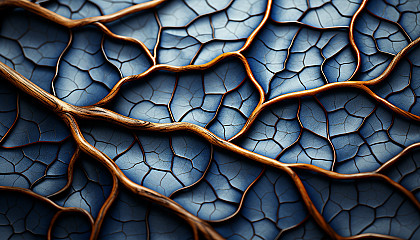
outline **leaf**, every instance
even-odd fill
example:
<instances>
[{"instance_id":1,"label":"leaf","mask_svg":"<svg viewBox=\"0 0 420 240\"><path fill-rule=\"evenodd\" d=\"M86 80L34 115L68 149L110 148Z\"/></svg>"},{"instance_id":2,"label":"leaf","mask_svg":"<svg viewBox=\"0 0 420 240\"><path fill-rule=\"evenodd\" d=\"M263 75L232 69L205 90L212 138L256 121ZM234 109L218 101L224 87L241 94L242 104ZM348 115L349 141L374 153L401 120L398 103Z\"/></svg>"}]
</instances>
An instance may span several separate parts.
<instances>
[{"instance_id":1,"label":"leaf","mask_svg":"<svg viewBox=\"0 0 420 240\"><path fill-rule=\"evenodd\" d=\"M274 103L263 111L246 135L241 141L240 146L260 154L288 163L308 163L329 170L345 173L353 173L374 171L405 148L420 140L419 124L392 113L387 109L380 106L362 92L355 89L339 89L325 92L314 97L307 97L284 102Z\"/></svg>"},{"instance_id":2,"label":"leaf","mask_svg":"<svg viewBox=\"0 0 420 240\"><path fill-rule=\"evenodd\" d=\"M143 50L133 44L115 40L106 37L103 46L104 52L109 61L119 69L121 76L125 77L142 73L148 69L151 65L145 54Z\"/></svg>"},{"instance_id":3,"label":"leaf","mask_svg":"<svg viewBox=\"0 0 420 240\"><path fill-rule=\"evenodd\" d=\"M266 6L264 1L249 0L241 1L207 1L203 4L196 1L175 1L171 2L156 11L162 26L160 40L158 47L157 57L159 63L181 66L191 64L203 64L210 61L218 55L224 52L238 50L241 48L244 41L261 22ZM180 19L180 13L184 16Z\"/></svg>"},{"instance_id":4,"label":"leaf","mask_svg":"<svg viewBox=\"0 0 420 240\"><path fill-rule=\"evenodd\" d=\"M420 202L420 187L419 176L420 172L419 163L420 160L419 155L420 154L418 149L415 149L414 151L403 157L396 163L395 163L387 169L384 170L383 173L388 176L394 181L399 183L408 190L412 192Z\"/></svg>"},{"instance_id":5,"label":"leaf","mask_svg":"<svg viewBox=\"0 0 420 240\"><path fill-rule=\"evenodd\" d=\"M258 98L258 93L244 72L244 68L238 60L230 58L216 65L206 72L200 71L176 74L165 71L158 71L146 78L145 81L131 82L125 83L116 97L111 109L116 112L129 117L158 123L179 122L187 122L208 128L221 138L228 139L240 131L257 104Z\"/></svg>"},{"instance_id":6,"label":"leaf","mask_svg":"<svg viewBox=\"0 0 420 240\"><path fill-rule=\"evenodd\" d=\"M38 104L30 101L27 96L23 95L17 96L17 92L2 80L4 94L0 94L3 99L3 104L9 104L10 111L6 108L0 120L2 126L8 127L6 136L2 138L0 149L0 185L26 188L30 189L39 194L46 196L56 192L66 185L67 181L67 173L70 161L75 151L75 144L69 137L70 134L65 125L51 112L44 109Z\"/></svg>"},{"instance_id":7,"label":"leaf","mask_svg":"<svg viewBox=\"0 0 420 240\"><path fill-rule=\"evenodd\" d=\"M202 179L195 185L182 191L175 193L173 199L186 209L202 219L213 221L218 221L234 216L239 209L248 190L260 177L259 175L262 171L261 167L255 164L248 163L241 157L226 153L216 149L212 158L211 163Z\"/></svg>"},{"instance_id":8,"label":"leaf","mask_svg":"<svg viewBox=\"0 0 420 240\"><path fill-rule=\"evenodd\" d=\"M49 204L36 198L32 195L25 194L21 192L13 191L8 191L1 187L0 202L0 230L2 234L2 238L9 239L46 239L49 225L57 209L49 203Z\"/></svg>"},{"instance_id":9,"label":"leaf","mask_svg":"<svg viewBox=\"0 0 420 240\"><path fill-rule=\"evenodd\" d=\"M24 1L2 0L0 4L0 224L1 239L186 239L217 238L239 239L420 238L419 172L420 112L418 105L418 47L420 6L417 1L307 0L284 1L230 0L190 0L176 1L144 0Z\"/></svg>"},{"instance_id":10,"label":"leaf","mask_svg":"<svg viewBox=\"0 0 420 240\"><path fill-rule=\"evenodd\" d=\"M414 40L420 36L419 19L418 20L419 12L419 3L414 1L410 1L402 2L398 3L394 1L385 1L381 0L379 1L374 1L368 2L367 9L377 16L393 22L396 24L400 25L403 30Z\"/></svg>"},{"instance_id":11,"label":"leaf","mask_svg":"<svg viewBox=\"0 0 420 240\"><path fill-rule=\"evenodd\" d=\"M420 117L420 106L418 102L418 95L420 95L420 81L416 77L419 70L420 63L420 59L418 59L418 54L420 49L417 47L410 51L406 57L398 63L395 70L385 79L378 85L371 87L372 90L381 97L401 109L416 115Z\"/></svg>"},{"instance_id":12,"label":"leaf","mask_svg":"<svg viewBox=\"0 0 420 240\"><path fill-rule=\"evenodd\" d=\"M199 180L204 173L207 167L211 157L210 146L202 140L192 135L182 134L155 134L151 135L146 132L138 132L132 133L122 129L115 129L106 124L96 125L88 125L82 129L88 142L112 158L121 170L129 179L138 184L145 186L162 194L168 196L177 190L188 186Z\"/></svg>"},{"instance_id":13,"label":"leaf","mask_svg":"<svg viewBox=\"0 0 420 240\"><path fill-rule=\"evenodd\" d=\"M89 1L73 1L69 0L51 1L46 1L39 3L44 7L65 17L72 19L80 19L88 17L99 16L101 15L102 9L96 3Z\"/></svg>"},{"instance_id":14,"label":"leaf","mask_svg":"<svg viewBox=\"0 0 420 240\"><path fill-rule=\"evenodd\" d=\"M2 19L0 27L0 57L0 61L12 68L48 92L52 93L51 83L55 76L56 67L60 56L66 47L69 40L69 33L64 28L39 17L22 10L18 9L2 13Z\"/></svg>"},{"instance_id":15,"label":"leaf","mask_svg":"<svg viewBox=\"0 0 420 240\"><path fill-rule=\"evenodd\" d=\"M148 48L151 53L154 53L154 49L158 41L160 27L159 24L159 19L153 11L143 11L139 13L126 16L115 21L107 24L106 25L112 32L119 35L133 38L141 41Z\"/></svg>"},{"instance_id":16,"label":"leaf","mask_svg":"<svg viewBox=\"0 0 420 240\"><path fill-rule=\"evenodd\" d=\"M293 22L298 21L312 26L321 28L345 26L349 25L352 17L358 9L361 2L360 0L356 1L347 0L339 1L310 1L302 0L288 1L274 0L273 8L271 16L273 20L280 22Z\"/></svg>"},{"instance_id":17,"label":"leaf","mask_svg":"<svg viewBox=\"0 0 420 240\"><path fill-rule=\"evenodd\" d=\"M111 1L107 0L83 1L75 1L67 0L53 1L48 0L39 2L44 7L61 15L68 18L73 19L80 19L88 17L98 16L106 14L111 14L136 4L147 2L147 0L127 0Z\"/></svg>"},{"instance_id":18,"label":"leaf","mask_svg":"<svg viewBox=\"0 0 420 240\"><path fill-rule=\"evenodd\" d=\"M303 205L301 199L289 177L280 172L272 171L266 171L249 192L245 198L243 204L241 211L237 215L225 222L214 226L226 239L251 239L255 238L266 239L274 239L279 236L283 231L299 224L305 217L307 213Z\"/></svg>"},{"instance_id":19,"label":"leaf","mask_svg":"<svg viewBox=\"0 0 420 240\"><path fill-rule=\"evenodd\" d=\"M330 82L346 81L353 73L356 67L356 61L351 51L347 34L345 31L337 30L325 30L315 29L297 25L271 24L266 25L254 41L246 55L251 68L257 81L261 85L269 99L288 93L316 88Z\"/></svg>"},{"instance_id":20,"label":"leaf","mask_svg":"<svg viewBox=\"0 0 420 240\"><path fill-rule=\"evenodd\" d=\"M57 97L71 104L79 106L87 105L91 105L97 102L107 95L110 90L117 82L121 77L119 71L107 60L102 48L101 40L103 35L97 30L91 27L86 27L79 30L75 31L70 47L64 55L59 65L58 74L53 86L54 86Z\"/></svg>"},{"instance_id":21,"label":"leaf","mask_svg":"<svg viewBox=\"0 0 420 240\"><path fill-rule=\"evenodd\" d=\"M76 160L73 172L73 180L67 190L55 196L55 202L64 207L76 207L88 211L95 219L98 214L102 206L111 192L112 184L112 176L106 169L93 159L91 159L87 156L83 155Z\"/></svg>"},{"instance_id":22,"label":"leaf","mask_svg":"<svg viewBox=\"0 0 420 240\"><path fill-rule=\"evenodd\" d=\"M375 233L398 237L405 239L416 239L420 233L419 230L420 215L417 208L400 192L394 190L388 185L378 180L373 179L357 180L349 180L343 181L327 179L315 174L307 174L306 172L300 175L309 195L317 208L321 213L325 219L337 233L343 236L352 236L363 233Z\"/></svg>"},{"instance_id":23,"label":"leaf","mask_svg":"<svg viewBox=\"0 0 420 240\"><path fill-rule=\"evenodd\" d=\"M409 43L409 40L405 34L398 27L395 23L386 21L365 11L356 19L354 36L356 44L361 53L361 72L359 78L361 80L369 80L378 77L385 69L390 62L392 58L396 54Z\"/></svg>"},{"instance_id":24,"label":"leaf","mask_svg":"<svg viewBox=\"0 0 420 240\"><path fill-rule=\"evenodd\" d=\"M283 239L299 239L303 240L308 239L329 239L326 234L322 231L313 219L307 219L309 220L305 220L298 225L281 233L280 238Z\"/></svg>"},{"instance_id":25,"label":"leaf","mask_svg":"<svg viewBox=\"0 0 420 240\"><path fill-rule=\"evenodd\" d=\"M124 189L119 194L115 204L113 205L105 219L103 225L100 235L100 239L141 239L145 238L162 239L178 239L181 235L183 239L192 239L192 232L185 223L176 216L142 200L136 196Z\"/></svg>"},{"instance_id":26,"label":"leaf","mask_svg":"<svg viewBox=\"0 0 420 240\"><path fill-rule=\"evenodd\" d=\"M2 87L0 90L0 102L4 103L0 107L0 142L3 142L10 130L13 126L15 124L18 112L17 99L17 94L13 87L6 83L5 79L0 79L1 84L2 82Z\"/></svg>"},{"instance_id":27,"label":"leaf","mask_svg":"<svg viewBox=\"0 0 420 240\"><path fill-rule=\"evenodd\" d=\"M52 230L52 235L53 239L66 239L75 240L79 239L82 240L89 239L91 232L91 224L88 220L85 215L80 214L76 214L73 212L71 213L63 213L59 215L58 220L54 224Z\"/></svg>"}]
</instances>

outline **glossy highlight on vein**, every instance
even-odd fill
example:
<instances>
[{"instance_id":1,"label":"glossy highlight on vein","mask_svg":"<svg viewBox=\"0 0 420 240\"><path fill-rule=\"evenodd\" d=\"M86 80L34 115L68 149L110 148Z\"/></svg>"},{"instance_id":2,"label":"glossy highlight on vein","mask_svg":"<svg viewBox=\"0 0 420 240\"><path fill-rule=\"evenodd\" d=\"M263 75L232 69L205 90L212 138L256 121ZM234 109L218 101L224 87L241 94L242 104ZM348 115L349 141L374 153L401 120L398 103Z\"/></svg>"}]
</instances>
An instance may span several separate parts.
<instances>
[{"instance_id":1,"label":"glossy highlight on vein","mask_svg":"<svg viewBox=\"0 0 420 240\"><path fill-rule=\"evenodd\" d=\"M316 194L324 178L333 187L335 182L347 185L346 189L369 189L367 181L395 190L389 198L402 198L401 207L414 210L412 218L417 219L420 206L418 193L395 175L395 169L416 153L420 139L418 135L420 117L414 104L407 109L391 97L382 97L381 84L386 84L405 60L410 64L410 86L416 98L415 67L413 53L420 40L416 29L406 32L404 16L395 25L409 41L402 46L383 36L380 28L395 23L374 11L367 0L360 1L345 9L330 2L320 4L304 1L293 6L273 0L242 12L235 1L215 3L209 0L202 10L194 1L171 3L157 0L139 3L107 15L96 5L102 16L70 19L30 1L2 0L0 9L20 8L69 31L68 42L62 45L62 51L51 57L51 88L39 86L27 72L20 73L12 55L1 53L0 76L20 91L15 93L11 90L0 93L9 102L17 101L16 108L2 111L1 121L8 121L0 139L6 149L22 148L23 153L38 143L63 144L71 138L73 151L62 170L64 183L56 192L41 195L15 186L1 187L2 190L26 194L57 209L48 228L47 239L58 233L53 229L64 213L78 211L87 216L91 225L90 239L102 239L101 225L123 224L124 220L109 222L108 216L120 207L120 198L129 202L138 197L152 203L147 208L137 209L144 217L134 221L144 224L145 231L137 233L146 236L177 236L169 234L190 234L193 238L219 239L245 233L243 226L251 225L254 236L281 237L293 230L301 230L314 220L321 232L334 239L394 239L415 237L415 231L409 235L384 229L369 231L382 224L374 220L365 226L349 223L354 232L345 232L337 225L344 213L332 213L331 200L321 203ZM25 99L33 99L49 111L46 117L61 119L69 137L52 136L45 131L23 143L15 141L20 129L45 120L35 117L28 121ZM139 35L127 36L115 34L110 23L147 13L155 18L158 29L153 49ZM59 202L61 197L70 194L65 202L75 193L83 195L83 189L77 190L82 170L86 176L88 187L98 185L104 195L99 207L89 203L76 207L61 207L49 199ZM158 218L156 206L174 214L188 224L190 228L168 221L167 232L159 232L153 224ZM282 205L301 210L283 219L263 207L267 196L276 196L278 203L278 214L285 214ZM218 30L228 35L229 27L247 20L254 27L244 30L248 35L218 39ZM95 178L92 171L76 162L87 156L105 168L105 176ZM185 23L175 17L169 24L166 10L176 5L180 9L191 12L190 21ZM354 205L342 211L357 214L363 207L375 212L381 207L358 202L342 202ZM118 125L122 129L109 132L92 125L88 132L84 126L90 121ZM379 24L370 37L360 23L372 16ZM365 43L373 39L377 50L373 54L357 39L365 33ZM204 141L210 146L210 151L182 153L182 147L199 150ZM41 69L46 64L28 59L23 65ZM324 16L315 18L321 11L332 11L328 25ZM300 11L300 17L294 21L293 16L274 14ZM351 66L345 78L341 80L341 66ZM179 54L179 61L163 63L172 54ZM265 222L266 233L258 233L258 221ZM288 190L282 195L276 186L278 180ZM265 216L260 218L253 207L259 204ZM339 46L335 39L348 38L348 45ZM33 176L27 175L32 188L42 182L40 178L31 183ZM5 41L23 42L22 37L10 36ZM214 51L209 59L200 58L201 52ZM398 5L400 15L409 16L403 5ZM382 51L391 44L395 54ZM376 61L378 65L369 70L365 65ZM82 61L90 57L96 65L89 65ZM140 180L140 175L132 174L131 169L144 172ZM266 48L264 57L255 47ZM62 160L57 156L47 168ZM154 138L145 137L149 131L157 134ZM109 65L106 73L97 70ZM93 98L87 96L94 93L99 94ZM243 7L252 6L249 0ZM211 34L205 32L206 23ZM272 33L271 40L263 40ZM96 43L85 44L95 38ZM312 187L311 181L320 182ZM412 230L416 225L406 225ZM137 55L125 55L128 51ZM337 82L330 81L336 75ZM154 145L145 145L150 140ZM228 120L235 115L235 121Z\"/></svg>"}]
</instances>

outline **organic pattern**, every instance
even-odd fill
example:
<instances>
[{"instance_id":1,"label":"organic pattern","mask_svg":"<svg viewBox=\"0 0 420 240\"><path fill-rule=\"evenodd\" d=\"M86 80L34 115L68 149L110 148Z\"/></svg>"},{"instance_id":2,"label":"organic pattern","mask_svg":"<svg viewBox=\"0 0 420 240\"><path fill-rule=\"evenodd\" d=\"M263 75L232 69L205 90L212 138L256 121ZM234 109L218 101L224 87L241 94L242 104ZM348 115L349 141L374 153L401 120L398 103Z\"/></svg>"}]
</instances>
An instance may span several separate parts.
<instances>
[{"instance_id":1,"label":"organic pattern","mask_svg":"<svg viewBox=\"0 0 420 240\"><path fill-rule=\"evenodd\" d=\"M362 239L420 239L420 82L419 78L420 6L419 1L359 0L265 0L138 0L62 0L54 1L0 0L0 238L11 239Z\"/></svg>"}]
</instances>

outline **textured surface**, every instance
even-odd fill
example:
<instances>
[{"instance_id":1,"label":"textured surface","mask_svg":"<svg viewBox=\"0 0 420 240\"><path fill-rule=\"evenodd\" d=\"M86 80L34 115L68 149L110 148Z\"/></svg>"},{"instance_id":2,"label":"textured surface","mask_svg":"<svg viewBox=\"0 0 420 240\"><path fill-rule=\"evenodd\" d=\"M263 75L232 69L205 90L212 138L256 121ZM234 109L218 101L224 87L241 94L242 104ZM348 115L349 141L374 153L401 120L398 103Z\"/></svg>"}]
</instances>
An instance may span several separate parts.
<instances>
[{"instance_id":1,"label":"textured surface","mask_svg":"<svg viewBox=\"0 0 420 240\"><path fill-rule=\"evenodd\" d=\"M420 239L420 93L420 3L416 0L396 1L392 0L149 0L52 0L28 1L2 0L0 4L0 239L11 239L343 239Z\"/></svg>"}]
</instances>

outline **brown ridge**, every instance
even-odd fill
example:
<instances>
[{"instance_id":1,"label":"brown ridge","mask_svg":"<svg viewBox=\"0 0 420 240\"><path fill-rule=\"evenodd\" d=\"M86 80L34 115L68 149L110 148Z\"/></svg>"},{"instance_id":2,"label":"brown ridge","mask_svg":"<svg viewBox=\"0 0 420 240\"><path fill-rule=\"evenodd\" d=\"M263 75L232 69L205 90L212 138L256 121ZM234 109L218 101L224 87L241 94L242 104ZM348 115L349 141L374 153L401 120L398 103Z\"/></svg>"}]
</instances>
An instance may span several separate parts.
<instances>
[{"instance_id":1,"label":"brown ridge","mask_svg":"<svg viewBox=\"0 0 420 240\"><path fill-rule=\"evenodd\" d=\"M58 218L58 214L59 215L64 212L78 212L82 214L87 217L92 226L94 221L91 215L85 210L81 208L71 207L64 207L60 206L51 200L34 192L30 190L18 187L4 186L0 186L0 192L15 192L27 195L45 203L50 206L51 206L57 210L57 212L53 217L49 226L47 234L48 239L51 239L52 229L55 222Z\"/></svg>"},{"instance_id":2,"label":"brown ridge","mask_svg":"<svg viewBox=\"0 0 420 240\"><path fill-rule=\"evenodd\" d=\"M144 43L135 38L118 35L112 32L103 24L99 22L92 23L99 28L103 33L109 37L120 40L129 42L139 46L145 53L149 59L153 64L154 66L156 63L156 59L151 53Z\"/></svg>"},{"instance_id":3,"label":"brown ridge","mask_svg":"<svg viewBox=\"0 0 420 240\"><path fill-rule=\"evenodd\" d=\"M354 32L355 24L356 19L366 6L368 1L369 0L363 0L363 1L359 8L353 16L350 23L349 32L349 40L351 45L353 49L356 54L357 61L357 65L355 70L348 80L350 80L359 72L361 64L361 56L360 51L357 46L355 42L354 36Z\"/></svg>"},{"instance_id":4,"label":"brown ridge","mask_svg":"<svg viewBox=\"0 0 420 240\"><path fill-rule=\"evenodd\" d=\"M92 230L90 237L90 240L93 240L98 239L102 224L105 218L105 216L112 204L116 199L118 195L119 190L118 189L118 180L115 174L112 174L113 181L113 185L110 193L108 197L104 203L101 207L93 225ZM83 147L81 147L82 152L83 151ZM75 140L77 141L76 137Z\"/></svg>"},{"instance_id":5,"label":"brown ridge","mask_svg":"<svg viewBox=\"0 0 420 240\"><path fill-rule=\"evenodd\" d=\"M243 52L244 51L250 46L257 35L263 27L267 21L270 17L271 9L273 4L273 0L268 0L267 3L267 5L264 16L261 22L251 34L247 39L247 40L244 45L239 51L239 52Z\"/></svg>"},{"instance_id":6,"label":"brown ridge","mask_svg":"<svg viewBox=\"0 0 420 240\"><path fill-rule=\"evenodd\" d=\"M63 119L70 127L72 134L82 151L101 162L121 184L134 193L154 203L161 205L161 206L169 209L189 223L193 230L196 239L198 239L198 232L206 239L223 239L209 224L187 211L171 199L159 193L137 184L133 182L125 176L112 159L111 159L103 153L88 143L83 136L74 117L68 113L66 113L61 115ZM92 235L91 239L96 239L97 235ZM116 196L109 201L109 202L113 201ZM104 212L104 215L106 210L103 206ZM101 220L95 220L99 222Z\"/></svg>"},{"instance_id":7,"label":"brown ridge","mask_svg":"<svg viewBox=\"0 0 420 240\"><path fill-rule=\"evenodd\" d=\"M134 183L123 175L121 171L111 159L88 143L83 137L72 115L73 114L82 119L98 120L102 120L116 124L131 129L166 132L183 131L187 131L195 133L217 147L223 148L257 162L285 171L294 181L310 213L319 225L332 237L336 239L340 238L325 221L316 209L308 195L300 179L292 169L295 168L309 170L335 179L364 178L370 177L377 178L384 180L403 193L419 208L420 203L408 191L392 180L381 174L375 173L341 174L323 169L309 164L285 164L273 159L258 154L242 148L230 142L224 140L216 136L205 128L189 123L178 123L158 124L130 118L120 115L109 110L98 107L77 107L66 103L49 94L16 72L0 62L0 74L20 89L24 91L40 101L48 107L62 116L66 122L72 129L72 133L82 150L103 163L118 179L122 184L132 191L163 206L170 207L171 210L175 210L177 214L190 223L193 229L198 229L208 237L212 234L216 234L212 228L205 224L202 220L191 214L171 200L149 189Z\"/></svg>"},{"instance_id":8,"label":"brown ridge","mask_svg":"<svg viewBox=\"0 0 420 240\"><path fill-rule=\"evenodd\" d=\"M173 200L147 188L133 182L125 176L112 159L88 143L81 133L76 119L99 120L110 122L130 129L163 132L186 131L194 133L215 146L225 149L259 163L276 168L288 174L294 182L310 214L320 227L333 239L399 239L395 237L385 235L368 233L349 237L343 237L337 234L318 211L309 196L301 180L294 170L308 170L333 179L363 179L372 178L382 180L404 195L408 199L420 210L420 203L412 193L382 173L386 169L394 164L413 149L420 147L420 143L416 143L406 147L402 151L373 172L349 174L342 174L320 168L313 165L297 163L293 164L286 164L242 148L230 142L242 136L251 126L261 111L273 104L281 101L308 96L313 96L322 92L338 88L347 87L361 89L376 101L386 106L396 113L420 122L420 117L407 111L402 110L374 93L369 87L379 83L387 78L402 58L414 47L420 42L420 37L414 40L395 55L381 75L369 81L350 81L327 84L318 88L285 94L266 101L265 92L253 75L246 57L242 54L251 44L269 19L273 0L267 0L267 7L262 21L247 39L244 45L239 51L222 54L205 64L200 65L174 66L156 63L156 45L153 55L142 42L136 39L115 34L108 29L103 23L114 21L130 14L155 7L167 1L165 0L152 0L148 2L132 6L108 15L92 17L76 20L66 18L27 0L0 0L0 7L19 7L36 14L46 19L68 28L80 27L92 24L98 27L103 33L109 37L133 43L141 47L154 65L147 70L140 74L123 78L115 85L107 96L93 106L79 107L69 104L48 93L0 61L0 75L20 90L29 95L60 116L70 129L78 147L70 162L68 170L68 181L65 187L50 196L50 198L66 190L72 182L72 173L74 161L79 156L79 150L86 153L104 165L111 173L113 177L113 186L109 196L101 208L98 217L94 220L88 212L82 209L60 207L49 199L26 189L0 186L0 191L15 191L30 195L55 207L58 211L54 216L47 233L50 240L54 223L63 212L72 211L81 212L88 217L92 225L92 233L90 239L97 239L101 225L108 210L117 197L119 184L145 199L158 204L172 211L188 223L192 228L195 240L201 237L208 239L223 239L208 223L187 211ZM244 66L249 79L257 89L260 97L258 104L239 133L228 141L221 139L207 129L190 123L180 122L163 124L153 123L126 117L106 109L99 107L108 103L117 95L122 85L127 82L143 79L156 71L163 70L175 72L181 72L193 70L206 70L227 57L234 57L240 59ZM368 3L364 0L352 18L349 27L349 35L350 43L357 56L357 66L349 80L353 79L357 74L361 65L360 51L355 43L354 36L355 21ZM231 216L218 222L229 219L239 212L244 200L245 193L241 200L238 210ZM259 177L244 191L246 193ZM57 63L55 77L59 68ZM67 50L71 42L71 38L66 48ZM59 59L64 55L65 49Z\"/></svg>"},{"instance_id":9,"label":"brown ridge","mask_svg":"<svg viewBox=\"0 0 420 240\"><path fill-rule=\"evenodd\" d=\"M72 28L85 26L95 22L106 23L111 22L128 15L134 13L153 8L167 1L168 0L152 0L148 2L137 4L121 10L111 14L100 16L90 17L76 20L67 18L60 15L43 7L38 4L31 2L27 0L0 0L0 8L5 7L19 7L42 17L46 19L68 28Z\"/></svg>"},{"instance_id":10,"label":"brown ridge","mask_svg":"<svg viewBox=\"0 0 420 240\"><path fill-rule=\"evenodd\" d=\"M80 155L80 149L78 148L77 147L71 159L70 160L67 170L67 182L65 186L61 189L54 193L47 196L48 198L52 198L56 196L61 194L66 191L70 188L73 180L73 175L74 165L76 161Z\"/></svg>"}]
</instances>

